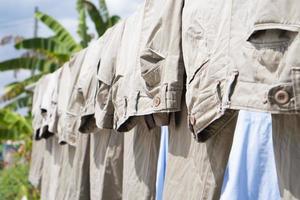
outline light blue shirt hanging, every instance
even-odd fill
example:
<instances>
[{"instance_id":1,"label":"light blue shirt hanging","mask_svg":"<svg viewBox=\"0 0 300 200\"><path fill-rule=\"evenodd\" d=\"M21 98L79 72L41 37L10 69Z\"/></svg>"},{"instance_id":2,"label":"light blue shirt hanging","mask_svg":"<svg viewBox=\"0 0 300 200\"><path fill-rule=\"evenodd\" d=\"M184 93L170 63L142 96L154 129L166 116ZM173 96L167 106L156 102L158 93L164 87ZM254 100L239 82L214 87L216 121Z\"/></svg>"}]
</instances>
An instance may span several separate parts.
<instances>
[{"instance_id":1,"label":"light blue shirt hanging","mask_svg":"<svg viewBox=\"0 0 300 200\"><path fill-rule=\"evenodd\" d=\"M166 168L168 149L168 138L169 136L168 131L168 127L162 127L161 131L161 135L160 148L158 162L157 170L156 187L156 200L162 200L163 198L164 181L165 177Z\"/></svg>"},{"instance_id":2,"label":"light blue shirt hanging","mask_svg":"<svg viewBox=\"0 0 300 200\"><path fill-rule=\"evenodd\" d=\"M235 132L233 143L223 183L221 199L224 200L263 200L270 199L275 200L280 199L280 195L278 187L277 177L273 150L272 129L272 122L270 114L244 111L240 111Z\"/></svg>"}]
</instances>

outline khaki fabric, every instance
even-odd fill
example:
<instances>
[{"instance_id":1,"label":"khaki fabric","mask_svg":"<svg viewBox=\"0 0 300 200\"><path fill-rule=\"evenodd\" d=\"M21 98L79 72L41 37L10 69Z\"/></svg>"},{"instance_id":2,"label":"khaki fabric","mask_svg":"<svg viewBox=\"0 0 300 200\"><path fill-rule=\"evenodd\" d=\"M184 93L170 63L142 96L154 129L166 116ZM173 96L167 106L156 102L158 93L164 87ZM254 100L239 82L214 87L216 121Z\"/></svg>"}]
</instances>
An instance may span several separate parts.
<instances>
[{"instance_id":1,"label":"khaki fabric","mask_svg":"<svg viewBox=\"0 0 300 200\"><path fill-rule=\"evenodd\" d=\"M95 116L96 122L97 127L103 129L113 129L114 106L112 102L112 86L114 82L114 78L117 79L115 71L116 71L116 64L119 50L124 29L125 21L121 21L115 25L113 29L108 33L106 41L104 44L103 49L106 49L103 52L102 57L97 75L98 85L96 91Z\"/></svg>"},{"instance_id":2,"label":"khaki fabric","mask_svg":"<svg viewBox=\"0 0 300 200\"><path fill-rule=\"evenodd\" d=\"M63 148L68 147L59 145L57 137L51 137L44 141L46 141L44 156L43 170L41 188L41 200L56 200L56 196L58 191L59 182L59 178L62 164L63 152Z\"/></svg>"},{"instance_id":3,"label":"khaki fabric","mask_svg":"<svg viewBox=\"0 0 300 200\"><path fill-rule=\"evenodd\" d=\"M120 127L128 118L128 116L131 116L133 112L136 113L136 106L137 95L138 91L134 91L134 87L140 83L139 81L135 79L138 52L139 38L140 38L143 15L143 9L142 9L135 13L131 16L125 21L124 30L120 43L114 48L117 48L118 52L116 60L116 64L113 76L113 83L111 91L112 98L111 98L114 109L114 117L113 115L114 123L114 129L121 131L126 131L130 129ZM105 80L105 76L108 76L104 73L99 74L102 80ZM133 127L135 125L129 122L125 125Z\"/></svg>"},{"instance_id":4,"label":"khaki fabric","mask_svg":"<svg viewBox=\"0 0 300 200\"><path fill-rule=\"evenodd\" d=\"M257 0L253 1L233 0L230 4L228 1L206 0L195 1L191 0L186 0L183 10L182 19L182 44L185 67L187 75L187 89L186 98L189 116L190 128L201 142L215 133L206 130L209 125L222 119L228 109L240 109L256 111L265 111L273 113L294 113L299 111L299 55L300 40L299 29L300 15L297 9L300 5L298 0Z\"/></svg>"},{"instance_id":5,"label":"khaki fabric","mask_svg":"<svg viewBox=\"0 0 300 200\"><path fill-rule=\"evenodd\" d=\"M85 49L71 58L71 60L63 65L61 71L61 73L59 78L57 94L57 132L60 144L68 144L75 145L76 141L76 139L75 134L71 133L66 128L67 123L67 119L66 115L72 93L74 86L74 82L77 80L74 77L80 70L82 62L84 58L85 53Z\"/></svg>"},{"instance_id":6,"label":"khaki fabric","mask_svg":"<svg viewBox=\"0 0 300 200\"><path fill-rule=\"evenodd\" d=\"M68 174L67 180L69 180L69 187L65 190L64 191L65 196L68 197L65 199L74 200L89 200L90 198L90 186L89 182L90 178L89 173L90 159L89 154L90 156L90 135L87 135L79 134L76 143L76 148L74 158L73 165Z\"/></svg>"},{"instance_id":7,"label":"khaki fabric","mask_svg":"<svg viewBox=\"0 0 300 200\"><path fill-rule=\"evenodd\" d=\"M80 62L80 67L78 66L76 75L72 72L76 78L74 78L72 83L73 87L68 104L65 121L67 126L66 131L67 135L73 135L76 148L74 161L73 166L70 170L68 178L69 182L69 187L65 191L66 199L79 200L86 200L90 199L89 168L90 164L89 160L90 148L90 135L80 135L78 130L80 125L80 119L85 110L82 109L87 107L86 99L90 92L91 88L97 86L91 86L91 82L92 76L96 74L96 72L99 60L100 60L103 38L101 38L93 43L86 49L84 53L85 55L81 57Z\"/></svg>"},{"instance_id":8,"label":"khaki fabric","mask_svg":"<svg viewBox=\"0 0 300 200\"><path fill-rule=\"evenodd\" d=\"M266 111L273 113L299 113L299 98L300 92L299 88L300 72L300 62L299 58L300 46L300 14L297 8L300 8L300 2L295 0L286 0L288 1L278 0L275 1L268 0L254 1L248 4L247 12L254 12L255 14L243 20L243 25L238 23L242 14L241 10L236 11L233 23L239 25L232 27L232 33L239 29L240 33L231 39L232 47L232 52L238 52L231 55L239 73L236 85L231 100L230 108ZM236 5L245 5L244 1L237 1ZM250 68L246 68L243 66L249 66Z\"/></svg>"},{"instance_id":9,"label":"khaki fabric","mask_svg":"<svg viewBox=\"0 0 300 200\"><path fill-rule=\"evenodd\" d=\"M100 128L113 128L118 129L119 123L127 116L123 106L128 102L124 101L124 95L131 98L134 87L134 82L130 77L134 78L134 70L136 67L138 56L138 46L140 24L143 16L143 9L131 16L123 22L120 22L116 28L119 31L113 32L109 43L107 44L106 53L101 61L98 73L99 85L97 93L96 115L97 126ZM122 199L155 199L155 190L156 172L159 144L160 129L158 128L149 131L148 127L143 118L138 118L136 127L129 131L124 133L124 152L122 190ZM109 188L110 180L104 184L104 188ZM112 160L107 151L106 160ZM105 194L106 189L103 189L103 194ZM117 175L115 179L120 180ZM109 176L112 181L113 176ZM112 148L114 144L107 149ZM109 169L106 174L109 175ZM109 180L105 178L104 181ZM120 199L117 197L110 197L115 198Z\"/></svg>"},{"instance_id":10,"label":"khaki fabric","mask_svg":"<svg viewBox=\"0 0 300 200\"><path fill-rule=\"evenodd\" d=\"M108 145L112 130L104 130L100 132L102 133L91 134L90 155L90 194L91 200L94 200L103 199L103 179L106 167L105 164L106 150L107 152Z\"/></svg>"},{"instance_id":11,"label":"khaki fabric","mask_svg":"<svg viewBox=\"0 0 300 200\"><path fill-rule=\"evenodd\" d=\"M55 76L55 83L52 95L51 96L51 102L50 109L48 112L48 131L52 133L57 134L57 130L58 114L58 94L59 86L62 70L62 68L60 68L54 72Z\"/></svg>"},{"instance_id":12,"label":"khaki fabric","mask_svg":"<svg viewBox=\"0 0 300 200\"><path fill-rule=\"evenodd\" d=\"M103 36L91 44L90 45L87 50L87 54L82 67L78 80L76 87L77 88L76 95L75 99L73 99L73 113L76 113L79 118L91 115L95 112L91 110L95 109L94 108L94 98L95 94L94 90L96 89L97 84L96 79L96 75L98 67L101 57L101 52L104 40ZM82 131L81 125L76 129ZM82 119L81 123L86 123L84 122ZM84 117L84 121L87 118ZM88 133L92 133L89 130Z\"/></svg>"},{"instance_id":13,"label":"khaki fabric","mask_svg":"<svg viewBox=\"0 0 300 200\"><path fill-rule=\"evenodd\" d=\"M122 199L122 180L123 158L123 139L111 130L103 130L97 129L94 116L95 112L95 97L98 84L97 83L98 80L96 76L99 66L102 62L103 53L107 56L111 56L107 47L113 40L114 35L119 34L123 34L119 24L109 30L95 43L91 45L88 49L87 55L83 65L77 86L78 90L78 94L81 98L79 101L77 98L77 105L81 104L83 109L80 110L81 122L79 129L81 133L90 133L89 137L91 137L89 153L87 155L90 161L88 166L86 161L83 171L80 173L85 173L85 177L81 180L81 187L85 187L85 185L89 185L89 194L91 199ZM81 199L87 198L87 195L82 196L82 194L87 194L87 187L85 191L80 193ZM85 134L79 137L87 137ZM77 197L73 197L72 199L77 199ZM85 182L89 180L89 184Z\"/></svg>"},{"instance_id":14,"label":"khaki fabric","mask_svg":"<svg viewBox=\"0 0 300 200\"><path fill-rule=\"evenodd\" d=\"M81 123L79 129L80 132L85 133L91 133L96 127L94 115L95 111L95 97L97 86L97 79L96 77L98 68L101 61L102 49L106 40L110 33L111 29L99 39L88 48L87 58L85 59L81 73L78 83L78 88L77 95L81 97L80 104L82 105L82 109L79 110L81 117Z\"/></svg>"},{"instance_id":15,"label":"khaki fabric","mask_svg":"<svg viewBox=\"0 0 300 200\"><path fill-rule=\"evenodd\" d=\"M116 74L112 92L112 99L115 110L114 121L114 128L122 132L126 132L133 128L140 119L147 115L145 119L149 128L168 124L169 120L168 113L180 110L181 95L183 87L183 82L184 68L182 62L181 45L181 27L181 12L184 1L170 1L163 2L155 1L146 1L141 9L127 19L124 31L117 61Z\"/></svg>"},{"instance_id":16,"label":"khaki fabric","mask_svg":"<svg viewBox=\"0 0 300 200\"><path fill-rule=\"evenodd\" d=\"M56 85L57 78L56 78L58 74L57 72L53 72L55 73L51 73L44 76L45 82L46 80L46 85L44 89L44 93L42 99L41 106L40 108L42 112L48 112L51 108L51 98L55 88L55 83Z\"/></svg>"},{"instance_id":17,"label":"khaki fabric","mask_svg":"<svg viewBox=\"0 0 300 200\"><path fill-rule=\"evenodd\" d=\"M85 169L83 172L89 171L90 176L87 175L84 180L89 180L89 187L91 199L122 199L122 180L123 158L123 138L111 131L113 130L97 129L95 118L99 116L95 110L95 97L98 84L96 75L99 67L102 63L103 54L110 57L111 55L106 52L110 52L108 48L109 45L117 34L122 34L122 23L120 23L110 29L93 45L89 47L86 60L83 65L82 71L78 83L78 91L81 95L82 99L81 103L83 108L80 112L81 116L81 123L79 129L81 133L90 133L91 141L89 152L90 158L89 156L90 163L89 168L84 167ZM79 136L83 138L87 136ZM121 29L119 28L121 24Z\"/></svg>"},{"instance_id":18,"label":"khaki fabric","mask_svg":"<svg viewBox=\"0 0 300 200\"><path fill-rule=\"evenodd\" d=\"M33 119L32 124L34 132L34 138L35 140L39 140L41 139L40 134L43 122L43 116L41 110L41 104L43 99L44 91L46 87L46 81L45 76L44 76L40 78L36 85L35 90L34 88L33 103L32 109Z\"/></svg>"},{"instance_id":19,"label":"khaki fabric","mask_svg":"<svg viewBox=\"0 0 300 200\"><path fill-rule=\"evenodd\" d=\"M38 80L34 89L32 103L32 110L31 108L32 115L32 119L33 135L33 139L36 140L38 136L38 132L40 127L39 128L40 120L41 120L38 114L39 114L38 109L39 95L39 83L41 82L41 78L40 80Z\"/></svg>"},{"instance_id":20,"label":"khaki fabric","mask_svg":"<svg viewBox=\"0 0 300 200\"><path fill-rule=\"evenodd\" d=\"M59 140L57 141L61 144L67 144L67 139L64 133L65 124L64 113L66 113L66 110L68 103L69 96L68 96L70 89L71 86L68 84L71 80L71 74L69 64L71 63L67 62L62 66L61 73L58 84L57 97L57 135Z\"/></svg>"},{"instance_id":21,"label":"khaki fabric","mask_svg":"<svg viewBox=\"0 0 300 200\"><path fill-rule=\"evenodd\" d=\"M32 149L30 163L29 175L28 179L33 186L40 189L42 176L44 163L45 140L38 140L40 141L33 140L32 145Z\"/></svg>"},{"instance_id":22,"label":"khaki fabric","mask_svg":"<svg viewBox=\"0 0 300 200\"><path fill-rule=\"evenodd\" d=\"M75 151L77 150L77 146L76 149L74 146L70 145L67 144L59 147L62 149L62 154L60 162L61 163L61 167L59 173L57 190L55 195L55 199L61 199L59 200L69 199L67 195L71 184L72 184L72 180L73 176L72 171L74 167L76 167L75 163L76 159L74 158L75 156Z\"/></svg>"},{"instance_id":23,"label":"khaki fabric","mask_svg":"<svg viewBox=\"0 0 300 200\"><path fill-rule=\"evenodd\" d=\"M78 82L78 96L82 96L81 103L83 105L80 111L81 115L81 123L79 129L80 133L92 133L96 128L95 112L96 94L98 86L97 74L103 55L107 51L103 51L103 50L111 35L112 30L116 28L114 27L107 30L97 41L89 47L87 57L84 62L82 70L81 75Z\"/></svg>"},{"instance_id":24,"label":"khaki fabric","mask_svg":"<svg viewBox=\"0 0 300 200\"><path fill-rule=\"evenodd\" d=\"M43 117L43 122L42 127L40 133L40 137L45 138L47 138L46 139L54 134L53 130L52 121L52 115L54 114L56 105L52 105L54 104L53 100L53 96L56 91L56 88L57 84L60 74L61 70L58 70L48 75L45 78L47 77L47 86L44 91L44 94L42 99L41 108L40 107Z\"/></svg>"},{"instance_id":25,"label":"khaki fabric","mask_svg":"<svg viewBox=\"0 0 300 200\"><path fill-rule=\"evenodd\" d=\"M183 0L179 0L175 1L171 0L167 0L162 2L157 0L147 0L145 4L142 28L139 51L138 66L136 79L141 80L141 85L144 87L136 87L140 94L138 98L137 106L138 108L137 115L144 114L152 114L153 121L151 126L158 126L167 125L169 122L169 117L168 113L172 112L176 112L180 110L182 93L184 86L184 68L182 56L181 39L181 15L184 2Z\"/></svg>"},{"instance_id":26,"label":"khaki fabric","mask_svg":"<svg viewBox=\"0 0 300 200\"><path fill-rule=\"evenodd\" d=\"M76 145L76 139L78 131L78 127L76 127L75 123L77 119L79 114L77 110L73 109L74 105L74 101L73 100L74 98L77 94L76 84L81 71L82 65L86 56L87 49L84 49L79 52L75 54L69 65L70 69L70 78L68 83L67 84L68 90L64 91L69 93L65 96L69 98L65 100L67 103L65 110L62 114L61 119L62 117L63 128L61 133L66 140L64 142L74 146Z\"/></svg>"},{"instance_id":27,"label":"khaki fabric","mask_svg":"<svg viewBox=\"0 0 300 200\"><path fill-rule=\"evenodd\" d=\"M159 150L161 129L157 127L151 130L148 129L146 124L143 120L138 123L138 125L128 132L124 133L124 157L123 180L123 200L155 200L156 188L156 182L157 166Z\"/></svg>"},{"instance_id":28,"label":"khaki fabric","mask_svg":"<svg viewBox=\"0 0 300 200\"><path fill-rule=\"evenodd\" d=\"M204 143L197 143L193 138L191 132L190 134L186 118L187 118L187 107L184 105L181 112L172 114L169 129L169 148L167 158L167 163L163 195L163 200L180 200L184 199L195 200L213 199L218 200L220 197L223 179L232 144L235 127L237 119L237 115L235 115L227 121L221 130Z\"/></svg>"},{"instance_id":29,"label":"khaki fabric","mask_svg":"<svg viewBox=\"0 0 300 200\"><path fill-rule=\"evenodd\" d=\"M118 199L122 199L123 162L124 138L124 134L119 134L112 130L104 130L99 130L95 133L91 134L90 163L90 192L91 200L108 199L116 200Z\"/></svg>"},{"instance_id":30,"label":"khaki fabric","mask_svg":"<svg viewBox=\"0 0 300 200\"><path fill-rule=\"evenodd\" d=\"M96 128L94 116L95 112L95 99L96 93L98 86L97 74L104 55L109 56L111 55L106 55L107 49L107 45L110 41L112 33L116 28L117 25L111 28L110 28L93 44L89 48L88 56L83 65L83 68L81 72L81 75L78 82L78 91L82 94L83 98L83 109L81 110L82 122L82 132L90 133ZM93 126L89 129L90 124ZM91 120L91 124L89 123Z\"/></svg>"},{"instance_id":31,"label":"khaki fabric","mask_svg":"<svg viewBox=\"0 0 300 200\"><path fill-rule=\"evenodd\" d=\"M42 127L42 123L43 119L41 113L40 108L42 100L42 88L43 76L39 81L38 80L34 89L32 105L32 110L31 110L33 117L32 124L34 132L33 135L33 139L31 157L29 173L29 177L28 178L31 184L36 187L40 187L41 185L41 181L43 172L44 160L45 142L46 141L42 140L37 141L36 139L40 139L39 136L40 128Z\"/></svg>"},{"instance_id":32,"label":"khaki fabric","mask_svg":"<svg viewBox=\"0 0 300 200\"><path fill-rule=\"evenodd\" d=\"M300 148L300 115L272 115L273 139L274 150L275 156L275 160L277 171L280 193L282 199L287 200L287 199L292 200L300 199L300 187L299 174Z\"/></svg>"}]
</instances>

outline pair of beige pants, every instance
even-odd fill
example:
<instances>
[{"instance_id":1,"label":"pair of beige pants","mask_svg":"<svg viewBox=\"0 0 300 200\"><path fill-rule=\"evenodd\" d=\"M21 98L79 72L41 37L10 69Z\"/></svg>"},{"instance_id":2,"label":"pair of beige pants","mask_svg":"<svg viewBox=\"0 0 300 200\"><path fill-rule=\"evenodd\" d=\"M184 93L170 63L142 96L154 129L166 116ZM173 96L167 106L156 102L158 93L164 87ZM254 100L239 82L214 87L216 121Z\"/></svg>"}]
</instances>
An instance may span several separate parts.
<instances>
[{"instance_id":1,"label":"pair of beige pants","mask_svg":"<svg viewBox=\"0 0 300 200\"><path fill-rule=\"evenodd\" d=\"M67 195L70 188L72 173L73 168L75 163L74 164L75 158L74 160L75 155L75 151L77 150L75 147L68 144L64 145L61 145L58 147L62 149L62 156L60 162L61 162L61 166L58 179L58 185L55 199L66 200L68 200L68 196Z\"/></svg>"},{"instance_id":2,"label":"pair of beige pants","mask_svg":"<svg viewBox=\"0 0 300 200\"><path fill-rule=\"evenodd\" d=\"M125 133L118 133L112 130L98 130L96 134L91 134L90 175L91 200L106 199L112 200L117 199L132 200L155 199L156 170L157 166L159 148L160 134L160 127L149 131L145 123L141 123L130 131Z\"/></svg>"},{"instance_id":3,"label":"pair of beige pants","mask_svg":"<svg viewBox=\"0 0 300 200\"><path fill-rule=\"evenodd\" d=\"M68 200L89 200L90 198L90 189L89 178L90 180L89 173L89 169L90 161L89 163L90 147L90 135L81 134L77 136L76 145L76 149L74 155L73 167L70 169L71 173L69 171L69 177L66 178L69 179L69 185L68 190L67 188L65 192Z\"/></svg>"},{"instance_id":4,"label":"pair of beige pants","mask_svg":"<svg viewBox=\"0 0 300 200\"><path fill-rule=\"evenodd\" d=\"M233 138L237 117L237 115L233 115L232 117L227 119L227 123L213 136L204 143L198 143L193 137L189 130L187 122L187 111L186 106L183 106L182 111L172 115L169 127L169 148L166 173L164 189L164 200L181 200L186 199L190 200L213 199L219 199L223 182L223 178L232 144Z\"/></svg>"},{"instance_id":5,"label":"pair of beige pants","mask_svg":"<svg viewBox=\"0 0 300 200\"><path fill-rule=\"evenodd\" d=\"M42 177L43 169L44 156L45 146L45 140L41 140L37 141L33 139L31 156L31 160L29 172L29 178L28 178L31 184L35 187L40 187Z\"/></svg>"},{"instance_id":6,"label":"pair of beige pants","mask_svg":"<svg viewBox=\"0 0 300 200\"><path fill-rule=\"evenodd\" d=\"M44 161L43 166L43 170L41 186L41 200L56 200L56 196L58 189L59 181L59 177L62 164L62 159L63 151L62 146L58 144L58 138L56 137L52 137L48 139L47 139L45 143Z\"/></svg>"},{"instance_id":7,"label":"pair of beige pants","mask_svg":"<svg viewBox=\"0 0 300 200\"><path fill-rule=\"evenodd\" d=\"M122 194L123 154L123 134L118 134L112 130L99 130L95 133L91 133L90 154L90 194L91 200L111 199L114 200L118 199L122 199Z\"/></svg>"},{"instance_id":8,"label":"pair of beige pants","mask_svg":"<svg viewBox=\"0 0 300 200\"><path fill-rule=\"evenodd\" d=\"M76 147L69 145L59 145L57 137L52 137L45 141L45 147L43 169L42 179L41 194L41 199L44 200L90 200L89 173L89 167L90 135L79 135Z\"/></svg>"},{"instance_id":9,"label":"pair of beige pants","mask_svg":"<svg viewBox=\"0 0 300 200\"><path fill-rule=\"evenodd\" d=\"M159 150L160 140L160 128L156 128L151 130L148 130L147 126L142 119L135 128L128 132L124 133L124 158L123 181L123 200L154 200L156 191L155 189L156 181L156 173Z\"/></svg>"}]
</instances>

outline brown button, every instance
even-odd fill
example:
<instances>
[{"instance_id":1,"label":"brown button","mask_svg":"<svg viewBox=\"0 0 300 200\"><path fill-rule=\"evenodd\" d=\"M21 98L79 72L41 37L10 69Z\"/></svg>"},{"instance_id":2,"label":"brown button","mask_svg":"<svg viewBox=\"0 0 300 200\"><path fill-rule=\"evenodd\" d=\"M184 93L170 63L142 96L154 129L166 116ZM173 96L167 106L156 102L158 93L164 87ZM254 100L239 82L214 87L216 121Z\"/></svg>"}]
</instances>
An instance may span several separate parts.
<instances>
[{"instance_id":1,"label":"brown button","mask_svg":"<svg viewBox=\"0 0 300 200\"><path fill-rule=\"evenodd\" d=\"M282 105L288 103L290 101L290 97L288 92L284 90L278 90L275 94L275 96L274 97L277 104Z\"/></svg>"},{"instance_id":2,"label":"brown button","mask_svg":"<svg viewBox=\"0 0 300 200\"><path fill-rule=\"evenodd\" d=\"M190 123L193 127L196 123L196 118L194 116L190 116Z\"/></svg>"},{"instance_id":3,"label":"brown button","mask_svg":"<svg viewBox=\"0 0 300 200\"><path fill-rule=\"evenodd\" d=\"M155 97L153 101L155 107L158 107L160 105L161 101L160 97Z\"/></svg>"}]
</instances>

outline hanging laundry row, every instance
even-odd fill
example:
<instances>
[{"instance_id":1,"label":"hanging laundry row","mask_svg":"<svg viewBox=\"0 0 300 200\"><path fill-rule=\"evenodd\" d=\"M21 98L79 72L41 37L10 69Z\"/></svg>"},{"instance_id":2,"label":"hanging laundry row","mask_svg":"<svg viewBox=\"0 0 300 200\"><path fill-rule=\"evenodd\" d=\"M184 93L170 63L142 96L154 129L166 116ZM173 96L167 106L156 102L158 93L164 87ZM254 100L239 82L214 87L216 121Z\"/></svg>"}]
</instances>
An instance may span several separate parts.
<instances>
[{"instance_id":1,"label":"hanging laundry row","mask_svg":"<svg viewBox=\"0 0 300 200\"><path fill-rule=\"evenodd\" d=\"M300 199L300 183L297 170L300 165L300 115L300 63L299 59L300 45L300 2L296 0L233 0L229 2L225 0L166 0L162 2L155 0L145 0L144 5L133 15L112 27L100 38L76 54L58 70L41 78L35 86L32 111L33 117L34 137L30 181L41 188L42 200L83 199L155 199L158 157L160 145L161 126L167 126L169 134L168 155L163 188L159 193L166 199L219 199L221 194L223 179L232 145L239 110L266 112L272 114L274 153L281 197L285 199Z\"/></svg>"}]
</instances>

